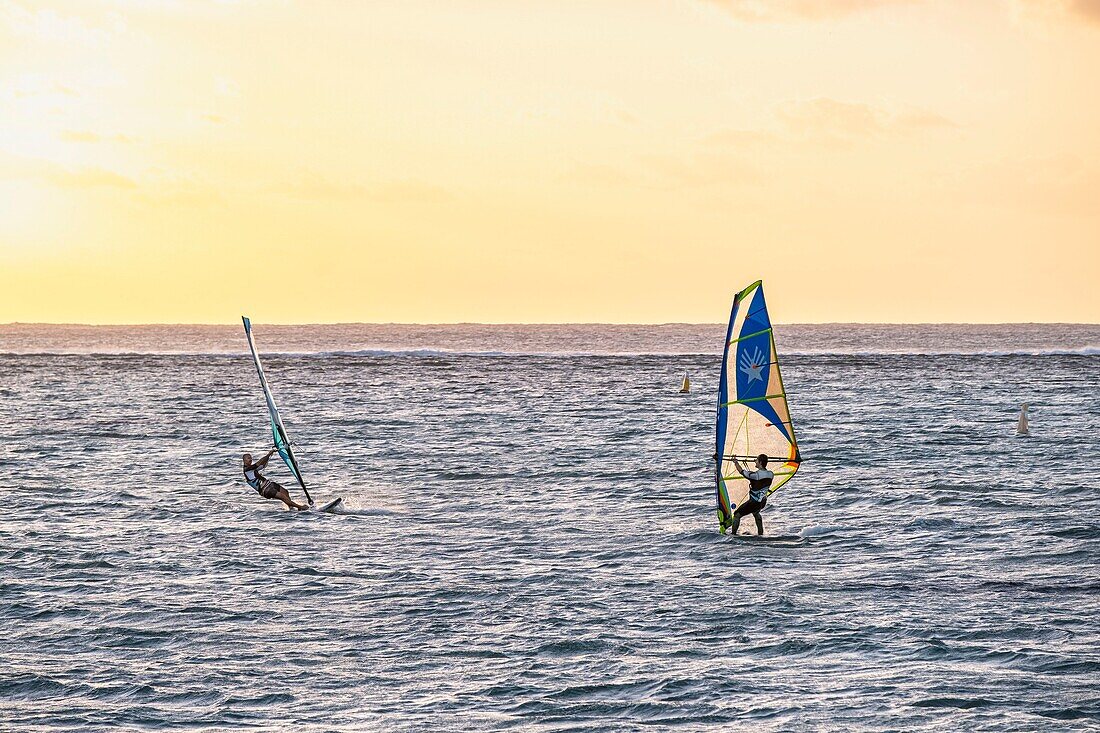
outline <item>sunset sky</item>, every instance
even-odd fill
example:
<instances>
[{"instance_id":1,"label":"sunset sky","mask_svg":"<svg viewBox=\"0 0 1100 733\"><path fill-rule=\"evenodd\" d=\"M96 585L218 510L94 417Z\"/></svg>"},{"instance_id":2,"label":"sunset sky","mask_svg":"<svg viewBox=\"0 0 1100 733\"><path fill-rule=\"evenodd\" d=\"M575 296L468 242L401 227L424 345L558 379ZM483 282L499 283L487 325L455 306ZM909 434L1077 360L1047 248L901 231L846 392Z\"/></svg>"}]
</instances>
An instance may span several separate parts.
<instances>
[{"instance_id":1,"label":"sunset sky","mask_svg":"<svg viewBox=\"0 0 1100 733\"><path fill-rule=\"evenodd\" d=\"M0 322L234 322L242 312L261 322L723 322L733 293L763 277L773 316L779 322L1100 322L1100 0L440 0L428 1L0 0Z\"/></svg>"}]
</instances>

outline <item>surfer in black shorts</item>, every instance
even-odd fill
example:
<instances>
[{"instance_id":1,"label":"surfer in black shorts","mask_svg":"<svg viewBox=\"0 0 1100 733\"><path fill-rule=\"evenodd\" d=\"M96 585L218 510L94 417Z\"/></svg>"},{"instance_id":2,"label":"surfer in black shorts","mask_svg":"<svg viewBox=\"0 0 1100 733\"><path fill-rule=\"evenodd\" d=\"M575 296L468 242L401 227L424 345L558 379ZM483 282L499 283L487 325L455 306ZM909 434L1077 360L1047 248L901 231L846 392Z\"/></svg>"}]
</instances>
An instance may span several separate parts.
<instances>
[{"instance_id":1,"label":"surfer in black shorts","mask_svg":"<svg viewBox=\"0 0 1100 733\"><path fill-rule=\"evenodd\" d=\"M749 495L747 500L737 507L733 515L732 530L733 535L737 535L741 518L746 515L751 514L755 520L759 536L764 534L762 518L760 513L766 506L768 491L774 479L774 474L766 468L768 461L767 454L760 454L756 460L756 471L749 472L734 456L734 464L739 473L749 481Z\"/></svg>"},{"instance_id":2,"label":"surfer in black shorts","mask_svg":"<svg viewBox=\"0 0 1100 733\"><path fill-rule=\"evenodd\" d=\"M260 474L260 470L265 468L272 455L276 453L276 449L272 449L262 458L253 464L251 453L243 453L243 469L247 484L255 489L264 499L277 499L283 502L289 508L301 510L308 509L308 505L294 502L286 489L277 483L268 479Z\"/></svg>"}]
</instances>

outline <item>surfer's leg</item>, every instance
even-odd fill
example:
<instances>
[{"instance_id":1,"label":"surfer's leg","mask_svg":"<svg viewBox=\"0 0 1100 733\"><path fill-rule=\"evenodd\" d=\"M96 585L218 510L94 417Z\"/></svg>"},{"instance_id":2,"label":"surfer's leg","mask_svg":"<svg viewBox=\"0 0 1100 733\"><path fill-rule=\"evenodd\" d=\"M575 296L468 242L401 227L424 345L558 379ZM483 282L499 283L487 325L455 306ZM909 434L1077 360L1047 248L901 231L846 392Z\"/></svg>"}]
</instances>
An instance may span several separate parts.
<instances>
[{"instance_id":1,"label":"surfer's leg","mask_svg":"<svg viewBox=\"0 0 1100 733\"><path fill-rule=\"evenodd\" d=\"M737 534L742 517L751 514L756 515L760 508L758 504L748 499L736 509L733 514L733 522L732 526L734 535Z\"/></svg>"},{"instance_id":2,"label":"surfer's leg","mask_svg":"<svg viewBox=\"0 0 1100 733\"><path fill-rule=\"evenodd\" d=\"M290 496L288 491L284 488L281 488L278 497L289 508L293 508L299 510L307 509L309 505L303 504L299 504L293 501Z\"/></svg>"},{"instance_id":3,"label":"surfer's leg","mask_svg":"<svg viewBox=\"0 0 1100 733\"><path fill-rule=\"evenodd\" d=\"M286 488L278 484L271 482L264 494L265 498L280 500L289 508L301 510L308 507L305 505L299 505L292 500Z\"/></svg>"},{"instance_id":4,"label":"surfer's leg","mask_svg":"<svg viewBox=\"0 0 1100 733\"><path fill-rule=\"evenodd\" d=\"M758 535L763 536L764 532L762 517L760 511L756 511L752 513L755 520L758 531Z\"/></svg>"}]
</instances>

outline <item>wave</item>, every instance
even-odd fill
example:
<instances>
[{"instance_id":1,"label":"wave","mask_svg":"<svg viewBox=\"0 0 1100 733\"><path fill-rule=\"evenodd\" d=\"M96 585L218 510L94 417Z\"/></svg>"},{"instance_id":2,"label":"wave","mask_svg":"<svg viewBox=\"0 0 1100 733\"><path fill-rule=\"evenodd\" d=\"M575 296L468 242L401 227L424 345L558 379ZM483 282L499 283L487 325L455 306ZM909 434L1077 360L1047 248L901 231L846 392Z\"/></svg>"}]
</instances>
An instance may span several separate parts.
<instances>
[{"instance_id":1,"label":"wave","mask_svg":"<svg viewBox=\"0 0 1100 733\"><path fill-rule=\"evenodd\" d=\"M580 353L574 354L547 352L524 352L428 349L361 349L357 350L268 350L262 351L263 357L387 357L436 358L457 356L488 357L536 356L545 355L549 356L590 355ZM126 350L74 350L59 349L31 351L0 351L0 357L90 356L119 357L165 356L174 357L210 357L243 358L248 356L248 352L221 350L148 350L144 351Z\"/></svg>"},{"instance_id":2,"label":"wave","mask_svg":"<svg viewBox=\"0 0 1100 733\"><path fill-rule=\"evenodd\" d=\"M907 349L854 350L827 349L811 350L781 350L783 355L790 356L849 356L864 357L887 356L979 356L983 357L1014 356L1100 356L1100 346L1090 346L1074 348L1057 346L1038 348L1002 349Z\"/></svg>"},{"instance_id":3,"label":"wave","mask_svg":"<svg viewBox=\"0 0 1100 733\"><path fill-rule=\"evenodd\" d=\"M685 351L538 351L415 349L376 349L263 351L265 357L284 358L368 357L385 358L510 358L525 357L558 358L613 357L626 358L717 358L718 352ZM1076 348L1056 347L1008 350L922 349L803 349L781 350L785 357L873 357L950 356L983 357L1034 356L1100 356L1100 345ZM208 357L245 358L248 352L216 350L206 351L182 350L151 350L147 351L117 350L45 350L41 351L0 351L0 357L96 356L101 357Z\"/></svg>"}]
</instances>

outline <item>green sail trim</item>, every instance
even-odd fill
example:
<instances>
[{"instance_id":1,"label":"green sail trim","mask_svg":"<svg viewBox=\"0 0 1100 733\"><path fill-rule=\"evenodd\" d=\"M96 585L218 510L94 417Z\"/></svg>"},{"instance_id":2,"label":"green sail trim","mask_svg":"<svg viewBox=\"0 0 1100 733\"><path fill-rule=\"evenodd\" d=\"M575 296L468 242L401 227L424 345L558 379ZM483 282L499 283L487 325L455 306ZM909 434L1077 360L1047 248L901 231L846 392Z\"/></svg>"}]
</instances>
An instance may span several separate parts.
<instances>
[{"instance_id":1,"label":"green sail trim","mask_svg":"<svg viewBox=\"0 0 1100 733\"><path fill-rule=\"evenodd\" d=\"M757 336L767 333L772 332L773 329L771 327L762 330L751 334L745 335L735 339L733 339L728 343L732 344Z\"/></svg>"},{"instance_id":2,"label":"green sail trim","mask_svg":"<svg viewBox=\"0 0 1100 733\"><path fill-rule=\"evenodd\" d=\"M747 480L745 477L739 474L735 474L731 475L722 477L724 481L733 480ZM773 472L775 476L793 476L795 473L794 469L790 471L775 471Z\"/></svg>"},{"instance_id":3,"label":"green sail trim","mask_svg":"<svg viewBox=\"0 0 1100 733\"><path fill-rule=\"evenodd\" d=\"M722 403L722 406L726 407L732 405L745 404L767 400L786 396L785 393L778 393L776 394L766 395L761 397L730 401L731 402ZM787 424L788 421L781 421Z\"/></svg>"}]
</instances>

